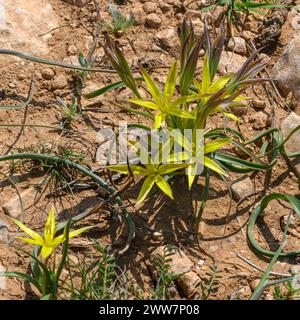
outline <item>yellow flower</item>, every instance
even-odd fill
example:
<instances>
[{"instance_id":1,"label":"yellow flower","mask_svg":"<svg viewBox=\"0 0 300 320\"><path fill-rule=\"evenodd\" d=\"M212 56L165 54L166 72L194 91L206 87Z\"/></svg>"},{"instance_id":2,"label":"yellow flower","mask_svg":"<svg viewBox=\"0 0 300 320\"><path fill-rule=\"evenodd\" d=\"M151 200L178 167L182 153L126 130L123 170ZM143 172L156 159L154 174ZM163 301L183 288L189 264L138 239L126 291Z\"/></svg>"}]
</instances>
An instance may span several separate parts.
<instances>
[{"instance_id":1,"label":"yellow flower","mask_svg":"<svg viewBox=\"0 0 300 320\"><path fill-rule=\"evenodd\" d=\"M55 211L53 207L49 213L49 215L45 227L44 234L44 238L40 235L23 224L17 220L12 218L11 219L17 226L32 238L17 237L18 239L24 242L35 245L41 246L41 254L44 260L45 260L50 256L57 246L65 242L66 238L65 231L63 234L56 237L55 236L57 229L55 221ZM69 232L69 239L79 235L80 234L89 229L93 227L90 226L89 227L85 227L75 230Z\"/></svg>"}]
</instances>

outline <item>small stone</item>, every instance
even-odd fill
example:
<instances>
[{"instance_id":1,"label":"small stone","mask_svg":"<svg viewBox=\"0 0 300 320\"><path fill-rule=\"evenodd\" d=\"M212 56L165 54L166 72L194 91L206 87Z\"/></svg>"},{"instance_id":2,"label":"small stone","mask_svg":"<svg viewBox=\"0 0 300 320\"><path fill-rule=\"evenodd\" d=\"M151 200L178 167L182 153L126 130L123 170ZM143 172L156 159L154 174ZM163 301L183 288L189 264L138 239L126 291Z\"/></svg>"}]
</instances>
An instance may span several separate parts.
<instances>
[{"instance_id":1,"label":"small stone","mask_svg":"<svg viewBox=\"0 0 300 320\"><path fill-rule=\"evenodd\" d=\"M285 215L280 218L281 227L282 231L284 231L286 227L288 220L289 215ZM294 216L292 215L291 214L289 226L289 230L293 229L295 230L297 229L296 220Z\"/></svg>"},{"instance_id":2,"label":"small stone","mask_svg":"<svg viewBox=\"0 0 300 320\"><path fill-rule=\"evenodd\" d=\"M18 218L22 212L19 196L17 196L12 199L8 201L8 203L3 206L5 213L14 218ZM37 191L32 187L28 189L22 192L21 192L20 196L22 200L24 209L25 210L33 205L34 205L36 199Z\"/></svg>"},{"instance_id":3,"label":"small stone","mask_svg":"<svg viewBox=\"0 0 300 320\"><path fill-rule=\"evenodd\" d=\"M292 92L294 98L299 101L300 97L300 61L299 57L300 43L300 37L295 37L297 38L292 39L288 45L285 49L282 55L274 66L272 72L273 75L277 81L276 83L283 93L286 95L290 92Z\"/></svg>"},{"instance_id":4,"label":"small stone","mask_svg":"<svg viewBox=\"0 0 300 320\"><path fill-rule=\"evenodd\" d=\"M41 107L45 107L49 105L51 102L51 101L48 97L42 96L43 97L38 97L36 101L37 101L37 105Z\"/></svg>"},{"instance_id":5,"label":"small stone","mask_svg":"<svg viewBox=\"0 0 300 320\"><path fill-rule=\"evenodd\" d=\"M80 64L78 58L78 56L76 55L71 55L73 56L69 56L63 59L63 62L68 64L75 65L79 66ZM74 71L71 69L69 69L65 72L69 72L71 73Z\"/></svg>"},{"instance_id":6,"label":"small stone","mask_svg":"<svg viewBox=\"0 0 300 320\"><path fill-rule=\"evenodd\" d=\"M238 54L232 52L224 51L223 50L218 68L218 70L222 76L223 75L230 73L234 73L238 71L246 61L246 58Z\"/></svg>"},{"instance_id":7,"label":"small stone","mask_svg":"<svg viewBox=\"0 0 300 320\"><path fill-rule=\"evenodd\" d=\"M195 35L200 38L202 38L204 35L204 26L203 22L199 19L193 19L192 21Z\"/></svg>"},{"instance_id":8,"label":"small stone","mask_svg":"<svg viewBox=\"0 0 300 320\"><path fill-rule=\"evenodd\" d=\"M186 273L181 276L175 281L177 285L185 296L188 298L192 297L197 291L197 287L198 287L201 281L199 277L195 272L191 271Z\"/></svg>"},{"instance_id":9,"label":"small stone","mask_svg":"<svg viewBox=\"0 0 300 320\"><path fill-rule=\"evenodd\" d=\"M258 286L260 282L260 279L256 279L252 281L251 280L250 287L253 292L254 290L255 292L255 290Z\"/></svg>"},{"instance_id":10,"label":"small stone","mask_svg":"<svg viewBox=\"0 0 300 320\"><path fill-rule=\"evenodd\" d=\"M264 296L264 300L274 300L274 298L272 294L267 294Z\"/></svg>"},{"instance_id":11,"label":"small stone","mask_svg":"<svg viewBox=\"0 0 300 320\"><path fill-rule=\"evenodd\" d=\"M181 249L171 246L173 247L169 247L169 251L170 255L168 257L170 260L169 264L170 266L169 272L175 273L178 274L183 274L188 272L192 270L193 266L192 262ZM158 254L163 255L165 252L166 254L167 246L160 246L151 254L151 258L152 262L154 262Z\"/></svg>"},{"instance_id":12,"label":"small stone","mask_svg":"<svg viewBox=\"0 0 300 320\"><path fill-rule=\"evenodd\" d=\"M251 287L245 286L241 287L240 287L231 295L230 300L241 300L242 298L245 299L250 297L252 292L250 288Z\"/></svg>"},{"instance_id":13,"label":"small stone","mask_svg":"<svg viewBox=\"0 0 300 320\"><path fill-rule=\"evenodd\" d=\"M285 139L293 129L300 125L300 117L296 113L292 112L289 116L282 121L281 128L281 129ZM299 152L300 148L300 132L299 130L291 136L289 140L285 143L284 147L287 154L292 153ZM300 177L300 161L299 157L296 157L290 161L290 165L294 168L298 176Z\"/></svg>"},{"instance_id":14,"label":"small stone","mask_svg":"<svg viewBox=\"0 0 300 320\"><path fill-rule=\"evenodd\" d=\"M290 270L289 270L292 275L300 275L300 265L295 265L291 267Z\"/></svg>"},{"instance_id":15,"label":"small stone","mask_svg":"<svg viewBox=\"0 0 300 320\"><path fill-rule=\"evenodd\" d=\"M26 75L23 73L19 73L21 74L17 74L19 75L17 76L19 81L21 81L25 79L26 79Z\"/></svg>"},{"instance_id":16,"label":"small stone","mask_svg":"<svg viewBox=\"0 0 300 320\"><path fill-rule=\"evenodd\" d=\"M164 0L160 0L159 3L158 2L160 8L163 13L165 13L169 11L170 11L171 7L169 4L165 3L165 2Z\"/></svg>"},{"instance_id":17,"label":"small stone","mask_svg":"<svg viewBox=\"0 0 300 320\"><path fill-rule=\"evenodd\" d=\"M54 79L52 83L52 88L53 90L62 89L68 86L68 83L64 75L62 74L58 74L60 75L57 75Z\"/></svg>"},{"instance_id":18,"label":"small stone","mask_svg":"<svg viewBox=\"0 0 300 320\"><path fill-rule=\"evenodd\" d=\"M14 81L15 82L11 82L7 85L11 88L12 88L12 89L17 87L17 83Z\"/></svg>"},{"instance_id":19,"label":"small stone","mask_svg":"<svg viewBox=\"0 0 300 320\"><path fill-rule=\"evenodd\" d=\"M198 266L200 266L204 265L205 261L206 260L200 259L199 259L197 263Z\"/></svg>"},{"instance_id":20,"label":"small stone","mask_svg":"<svg viewBox=\"0 0 300 320\"><path fill-rule=\"evenodd\" d=\"M152 235L154 239L155 238L157 240L162 240L163 238L163 234L160 232L156 232L158 231L154 232Z\"/></svg>"},{"instance_id":21,"label":"small stone","mask_svg":"<svg viewBox=\"0 0 300 320\"><path fill-rule=\"evenodd\" d=\"M144 2L143 8L144 12L148 14L156 12L157 8L157 5L154 3L149 1L145 3Z\"/></svg>"},{"instance_id":22,"label":"small stone","mask_svg":"<svg viewBox=\"0 0 300 320\"><path fill-rule=\"evenodd\" d=\"M131 15L132 17L135 21L135 25L141 25L145 23L145 16L144 12L142 8L138 7L139 8L133 8L131 11Z\"/></svg>"},{"instance_id":23,"label":"small stone","mask_svg":"<svg viewBox=\"0 0 300 320\"><path fill-rule=\"evenodd\" d=\"M173 29L164 29L166 30L159 31L157 34L157 38L161 47L164 49L169 49L173 47L177 44L177 34L175 30Z\"/></svg>"},{"instance_id":24,"label":"small stone","mask_svg":"<svg viewBox=\"0 0 300 320\"><path fill-rule=\"evenodd\" d=\"M41 73L42 77L46 80L50 80L55 76L55 72L50 68L46 68L44 69L43 69Z\"/></svg>"},{"instance_id":25,"label":"small stone","mask_svg":"<svg viewBox=\"0 0 300 320\"><path fill-rule=\"evenodd\" d=\"M204 49L200 49L199 54L200 57L203 57L205 54L205 50Z\"/></svg>"},{"instance_id":26,"label":"small stone","mask_svg":"<svg viewBox=\"0 0 300 320\"><path fill-rule=\"evenodd\" d=\"M290 115L284 119L281 124L281 129L284 136L286 138L290 133L293 129L300 125L300 116L299 116L293 112ZM292 153L299 152L300 148L300 131L297 131L285 144L285 149L287 153Z\"/></svg>"},{"instance_id":27,"label":"small stone","mask_svg":"<svg viewBox=\"0 0 300 320\"><path fill-rule=\"evenodd\" d=\"M216 245L211 246L209 247L209 251L212 253L218 251L219 247Z\"/></svg>"},{"instance_id":28,"label":"small stone","mask_svg":"<svg viewBox=\"0 0 300 320\"><path fill-rule=\"evenodd\" d=\"M253 102L253 106L257 109L264 109L266 108L266 104L265 101L260 100L256 99L254 99Z\"/></svg>"},{"instance_id":29,"label":"small stone","mask_svg":"<svg viewBox=\"0 0 300 320\"><path fill-rule=\"evenodd\" d=\"M90 0L61 0L63 1L70 4L80 7L83 7L90 2L92 1Z\"/></svg>"},{"instance_id":30,"label":"small stone","mask_svg":"<svg viewBox=\"0 0 300 320\"><path fill-rule=\"evenodd\" d=\"M256 36L255 34L249 31L245 30L242 32L242 37L247 41L253 40Z\"/></svg>"},{"instance_id":31,"label":"small stone","mask_svg":"<svg viewBox=\"0 0 300 320\"><path fill-rule=\"evenodd\" d=\"M155 28L155 29L159 28L161 24L161 20L158 15L154 14L156 13L152 13L147 16L146 21L147 26L149 26L151 28Z\"/></svg>"},{"instance_id":32,"label":"small stone","mask_svg":"<svg viewBox=\"0 0 300 320\"><path fill-rule=\"evenodd\" d=\"M258 112L250 117L248 122L254 124L252 125L253 129L258 130L264 129L267 126L269 117L268 116L267 114L261 111Z\"/></svg>"},{"instance_id":33,"label":"small stone","mask_svg":"<svg viewBox=\"0 0 300 320\"><path fill-rule=\"evenodd\" d=\"M241 54L245 54L247 51L246 40L241 37L233 37L229 40L228 47L229 49L237 53Z\"/></svg>"},{"instance_id":34,"label":"small stone","mask_svg":"<svg viewBox=\"0 0 300 320\"><path fill-rule=\"evenodd\" d=\"M2 242L7 243L8 241L8 228L7 224L0 220L0 242Z\"/></svg>"},{"instance_id":35,"label":"small stone","mask_svg":"<svg viewBox=\"0 0 300 320\"><path fill-rule=\"evenodd\" d=\"M245 178L247 179L240 180L239 178L239 181L233 183L231 187L231 189L233 193L233 196L237 199L235 200L240 200L253 193L253 184L249 177Z\"/></svg>"},{"instance_id":36,"label":"small stone","mask_svg":"<svg viewBox=\"0 0 300 320\"><path fill-rule=\"evenodd\" d=\"M77 47L74 45L70 45L67 50L68 54L71 55L76 55L78 51Z\"/></svg>"}]
</instances>

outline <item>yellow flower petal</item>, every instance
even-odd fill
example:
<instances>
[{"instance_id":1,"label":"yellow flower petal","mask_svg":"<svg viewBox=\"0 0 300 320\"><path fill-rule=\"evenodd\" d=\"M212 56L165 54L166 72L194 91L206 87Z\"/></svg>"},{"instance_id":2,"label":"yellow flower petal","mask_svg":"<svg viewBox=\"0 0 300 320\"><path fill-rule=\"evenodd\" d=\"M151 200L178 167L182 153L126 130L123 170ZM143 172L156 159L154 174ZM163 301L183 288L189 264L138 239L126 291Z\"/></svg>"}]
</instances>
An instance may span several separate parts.
<instances>
[{"instance_id":1,"label":"yellow flower petal","mask_svg":"<svg viewBox=\"0 0 300 320\"><path fill-rule=\"evenodd\" d=\"M46 260L52 253L54 248L52 247L47 246L43 246L41 250L41 254L44 260Z\"/></svg>"},{"instance_id":2,"label":"yellow flower petal","mask_svg":"<svg viewBox=\"0 0 300 320\"><path fill-rule=\"evenodd\" d=\"M56 230L55 219L55 211L53 207L52 207L49 213L47 221L45 227L44 234L45 242L46 244L50 244L53 241Z\"/></svg>"},{"instance_id":3,"label":"yellow flower petal","mask_svg":"<svg viewBox=\"0 0 300 320\"><path fill-rule=\"evenodd\" d=\"M42 237L37 233L32 230L17 220L12 218L11 219L18 227L32 238L35 240L41 242L39 243L43 243L44 241Z\"/></svg>"},{"instance_id":4,"label":"yellow flower petal","mask_svg":"<svg viewBox=\"0 0 300 320\"><path fill-rule=\"evenodd\" d=\"M16 238L26 243L32 244L35 245L43 246L44 244L44 242L41 242L30 238L18 237Z\"/></svg>"},{"instance_id":5,"label":"yellow flower petal","mask_svg":"<svg viewBox=\"0 0 300 320\"><path fill-rule=\"evenodd\" d=\"M77 236L86 231L94 227L92 226L87 226L89 227L85 227L75 230L74 230L69 233L69 237L70 239Z\"/></svg>"}]
</instances>

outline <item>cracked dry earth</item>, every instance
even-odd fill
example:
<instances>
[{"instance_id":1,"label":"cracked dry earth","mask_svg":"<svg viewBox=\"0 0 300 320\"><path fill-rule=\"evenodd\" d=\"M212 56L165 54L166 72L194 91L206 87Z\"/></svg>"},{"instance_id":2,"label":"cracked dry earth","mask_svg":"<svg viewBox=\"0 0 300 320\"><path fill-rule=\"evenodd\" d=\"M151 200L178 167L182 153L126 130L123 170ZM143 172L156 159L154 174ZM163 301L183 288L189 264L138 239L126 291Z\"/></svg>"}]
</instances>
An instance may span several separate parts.
<instances>
[{"instance_id":1,"label":"cracked dry earth","mask_svg":"<svg viewBox=\"0 0 300 320\"><path fill-rule=\"evenodd\" d=\"M118 258L118 264L127 270L130 278L147 293L154 284L151 263L152 254L167 244L178 246L183 254L174 258L174 263L188 265L183 284L178 283L173 297L180 298L192 297L200 281L204 280L212 265L218 266L220 279L217 288L210 299L248 298L262 274L237 257L238 253L264 270L269 262L249 248L245 231L249 216L255 206L266 194L276 192L299 196L298 180L300 172L299 160L290 161L280 157L272 170L242 176L231 174L227 183L216 176L212 177L208 200L201 224L199 239L194 239L191 221L192 207L199 206L203 183L202 177L190 196L183 178L179 178L175 183L175 200L171 201L165 197L151 199L138 209L134 205L140 183L125 192L122 196L136 224L136 235L127 253ZM82 164L94 169L99 167L97 160L103 151L97 140L97 133L100 129L113 127L120 121L144 121L143 117L130 115L119 108L131 95L130 90L122 88L91 100L82 99L83 114L64 132L42 127L19 127L7 126L14 124L37 124L58 127L63 116L57 106L57 96L69 101L76 90L74 83L74 72L67 69L34 63L12 56L0 55L0 95L1 105L20 104L26 99L32 76L35 76L34 95L32 101L24 110L0 110L0 145L1 155L13 152L38 151L48 149L57 152L65 147L85 156ZM300 92L300 71L298 41L300 13L297 3L293 3L293 9L269 12L267 16L250 16L235 32L234 38L226 42L226 47L218 73L236 71L256 46L270 46L260 56L268 62L267 71L279 80L278 91L270 84L254 86L247 91L249 106L242 111L240 128L245 136L250 138L266 128L283 126L287 132L300 122L300 105L296 105ZM78 64L77 52L87 54L92 44L96 26L97 15L94 3L90 1L74 1L48 0L0 0L0 48L20 51L44 58ZM166 79L167 67L179 56L177 29L185 16L193 21L197 35L203 38L203 21L206 16L210 30L218 29L222 20L221 10L203 14L199 11L202 1L159 0L143 1L136 0L113 3L123 14L132 14L136 21L135 25L127 30L116 40L132 66L136 68L138 61L146 67L153 67L152 76L162 85ZM99 202L99 191L92 188L75 190L73 194L67 193L54 194L48 187L42 195L36 187L45 179L45 173L32 165L0 162L1 172L7 174L15 182L23 197L25 209L22 219L33 229L40 230L50 206L54 205L61 221L92 206ZM13 248L16 229L8 219L9 215L16 217L21 214L15 190L4 175L0 182L0 264L5 270L28 271L29 260ZM88 255L93 238L104 244L110 244L117 250L122 247L127 233L119 219L106 207L83 223L96 225L94 230L71 242L70 254ZM289 213L290 209L285 203L273 201L267 208L255 231L255 237L265 248L276 249L282 234L282 221ZM7 279L5 288L0 289L0 299L33 299L35 293L28 285L16 279ZM117 74L88 73L82 93L87 93L118 80ZM300 225L295 217L292 231L288 235L286 250L300 249ZM104 38L101 34L95 50L97 57L95 67L111 68L100 45ZM291 266L299 264L299 259L279 259L273 270L287 274ZM107 22L110 18L108 7L109 1L98 0L101 21ZM290 150L300 151L299 136L295 136L289 143ZM211 128L223 125L223 119L217 115L209 124ZM270 43L262 43L262 33L273 39ZM97 174L108 180L106 171L99 169ZM263 297L269 300L273 293L267 290ZM291 86L287 80L290 76L297 85ZM125 181L121 180L114 182L121 188ZM228 147L229 152L237 152L233 147ZM197 71L201 73L201 57ZM232 190L232 198L229 192L229 185ZM186 289L185 284L193 286Z\"/></svg>"}]
</instances>

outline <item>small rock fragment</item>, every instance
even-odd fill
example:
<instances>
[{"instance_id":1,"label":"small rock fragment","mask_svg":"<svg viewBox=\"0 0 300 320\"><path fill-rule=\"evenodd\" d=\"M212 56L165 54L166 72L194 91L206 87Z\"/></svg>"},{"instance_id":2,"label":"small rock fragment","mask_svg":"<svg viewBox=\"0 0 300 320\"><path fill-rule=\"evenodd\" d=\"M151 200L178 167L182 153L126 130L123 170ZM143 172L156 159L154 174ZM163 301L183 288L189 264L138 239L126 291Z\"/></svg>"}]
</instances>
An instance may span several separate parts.
<instances>
[{"instance_id":1,"label":"small rock fragment","mask_svg":"<svg viewBox=\"0 0 300 320\"><path fill-rule=\"evenodd\" d=\"M166 30L159 31L157 34L157 38L161 47L164 49L169 49L173 47L177 44L177 34L175 30L173 29L164 29Z\"/></svg>"},{"instance_id":2,"label":"small rock fragment","mask_svg":"<svg viewBox=\"0 0 300 320\"><path fill-rule=\"evenodd\" d=\"M57 75L54 79L52 83L52 88L53 90L62 89L68 86L68 83L64 75L62 74L58 74L60 75Z\"/></svg>"},{"instance_id":3,"label":"small rock fragment","mask_svg":"<svg viewBox=\"0 0 300 320\"><path fill-rule=\"evenodd\" d=\"M249 120L249 122L253 124L253 126L252 124L253 129L258 130L264 129L267 126L269 117L268 116L267 114L261 111L258 112L250 117Z\"/></svg>"},{"instance_id":4,"label":"small rock fragment","mask_svg":"<svg viewBox=\"0 0 300 320\"><path fill-rule=\"evenodd\" d=\"M87 3L91 2L91 0L63 0L64 2L80 7L84 7Z\"/></svg>"},{"instance_id":5,"label":"small rock fragment","mask_svg":"<svg viewBox=\"0 0 300 320\"><path fill-rule=\"evenodd\" d=\"M50 80L55 76L55 72L50 68L46 68L44 69L43 69L41 73L42 77L46 80Z\"/></svg>"},{"instance_id":6,"label":"small rock fragment","mask_svg":"<svg viewBox=\"0 0 300 320\"><path fill-rule=\"evenodd\" d=\"M245 39L244 39L241 37L233 37L229 40L228 47L229 49L237 53L241 54L245 54L247 50L246 43Z\"/></svg>"},{"instance_id":7,"label":"small rock fragment","mask_svg":"<svg viewBox=\"0 0 300 320\"><path fill-rule=\"evenodd\" d=\"M200 38L202 38L204 35L204 26L203 22L199 19L193 19L192 21L195 35Z\"/></svg>"},{"instance_id":8,"label":"small rock fragment","mask_svg":"<svg viewBox=\"0 0 300 320\"><path fill-rule=\"evenodd\" d=\"M170 247L170 250L169 248L171 254L167 257L171 259L172 260L168 263L170 264L170 270L168 271L178 274L183 274L192 270L193 266L192 262L186 255L182 250L176 247ZM159 247L153 252L151 256L151 260L154 261L158 254L163 255L166 251L164 250L167 250L167 246L163 246Z\"/></svg>"},{"instance_id":9,"label":"small rock fragment","mask_svg":"<svg viewBox=\"0 0 300 320\"><path fill-rule=\"evenodd\" d=\"M260 100L256 99L254 99L253 102L253 106L257 109L265 109L266 105L265 101Z\"/></svg>"},{"instance_id":10,"label":"small rock fragment","mask_svg":"<svg viewBox=\"0 0 300 320\"><path fill-rule=\"evenodd\" d=\"M251 194L254 190L253 189L253 184L249 177L246 178L233 183L231 187L233 194L233 196L237 199L235 200L240 200Z\"/></svg>"},{"instance_id":11,"label":"small rock fragment","mask_svg":"<svg viewBox=\"0 0 300 320\"><path fill-rule=\"evenodd\" d=\"M0 220L0 242L4 242L7 243L8 241L8 228L7 224Z\"/></svg>"},{"instance_id":12,"label":"small rock fragment","mask_svg":"<svg viewBox=\"0 0 300 320\"><path fill-rule=\"evenodd\" d=\"M238 71L246 61L246 58L238 54L232 52L224 51L223 50L218 68L218 70L222 76L223 75L230 73L234 73Z\"/></svg>"},{"instance_id":13,"label":"small rock fragment","mask_svg":"<svg viewBox=\"0 0 300 320\"><path fill-rule=\"evenodd\" d=\"M292 40L285 49L282 55L274 66L272 71L273 75L277 81L276 83L284 94L286 95L291 91L295 99L300 100L300 61L299 57L300 43L300 37L298 37L293 39Z\"/></svg>"},{"instance_id":14,"label":"small rock fragment","mask_svg":"<svg viewBox=\"0 0 300 320\"><path fill-rule=\"evenodd\" d=\"M67 50L68 54L71 55L76 55L78 51L78 50L75 45L70 45Z\"/></svg>"},{"instance_id":15,"label":"small rock fragment","mask_svg":"<svg viewBox=\"0 0 300 320\"><path fill-rule=\"evenodd\" d=\"M148 14L156 12L157 8L157 5L154 3L150 1L149 1L145 3L144 2L143 8L144 12Z\"/></svg>"},{"instance_id":16,"label":"small rock fragment","mask_svg":"<svg viewBox=\"0 0 300 320\"><path fill-rule=\"evenodd\" d=\"M143 9L139 7L135 8L134 7L131 11L131 15L132 17L135 21L135 25L141 25L145 23L145 15Z\"/></svg>"},{"instance_id":17,"label":"small rock fragment","mask_svg":"<svg viewBox=\"0 0 300 320\"><path fill-rule=\"evenodd\" d=\"M284 231L286 227L288 220L289 215L285 215L280 218L280 222L282 231ZM291 214L289 226L289 230L293 229L295 230L297 229L296 220L294 216L292 215Z\"/></svg>"},{"instance_id":18,"label":"small rock fragment","mask_svg":"<svg viewBox=\"0 0 300 320\"><path fill-rule=\"evenodd\" d=\"M197 291L197 288L201 281L199 277L194 271L191 271L184 274L175 281L177 285L181 290L185 296L189 298L193 296Z\"/></svg>"},{"instance_id":19,"label":"small rock fragment","mask_svg":"<svg viewBox=\"0 0 300 320\"><path fill-rule=\"evenodd\" d=\"M290 270L289 270L292 275L300 275L300 265L295 265L291 267Z\"/></svg>"},{"instance_id":20,"label":"small rock fragment","mask_svg":"<svg viewBox=\"0 0 300 320\"><path fill-rule=\"evenodd\" d=\"M22 212L21 207L19 196L16 196L3 206L5 213L14 218L18 218ZM37 191L32 187L20 193L20 195L23 203L24 210L25 210L33 205L34 205L36 199Z\"/></svg>"},{"instance_id":21,"label":"small rock fragment","mask_svg":"<svg viewBox=\"0 0 300 320\"><path fill-rule=\"evenodd\" d=\"M155 28L155 29L159 28L161 24L161 20L158 15L154 14L156 13L152 13L147 16L146 21L147 26L149 26L151 28Z\"/></svg>"},{"instance_id":22,"label":"small rock fragment","mask_svg":"<svg viewBox=\"0 0 300 320\"><path fill-rule=\"evenodd\" d=\"M253 292L254 290L255 292L255 290L258 286L260 282L260 279L256 279L252 281L251 280L250 287Z\"/></svg>"},{"instance_id":23,"label":"small rock fragment","mask_svg":"<svg viewBox=\"0 0 300 320\"><path fill-rule=\"evenodd\" d=\"M286 138L290 133L293 129L300 125L300 116L299 116L293 112L290 115L284 119L281 124L281 129L284 136ZM287 153L292 153L299 152L300 150L300 131L297 131L285 144L284 146Z\"/></svg>"},{"instance_id":24,"label":"small rock fragment","mask_svg":"<svg viewBox=\"0 0 300 320\"><path fill-rule=\"evenodd\" d=\"M160 0L159 2L159 6L162 12L165 13L169 11L170 11L171 7L169 4L165 3L165 2L164 0Z\"/></svg>"}]
</instances>

